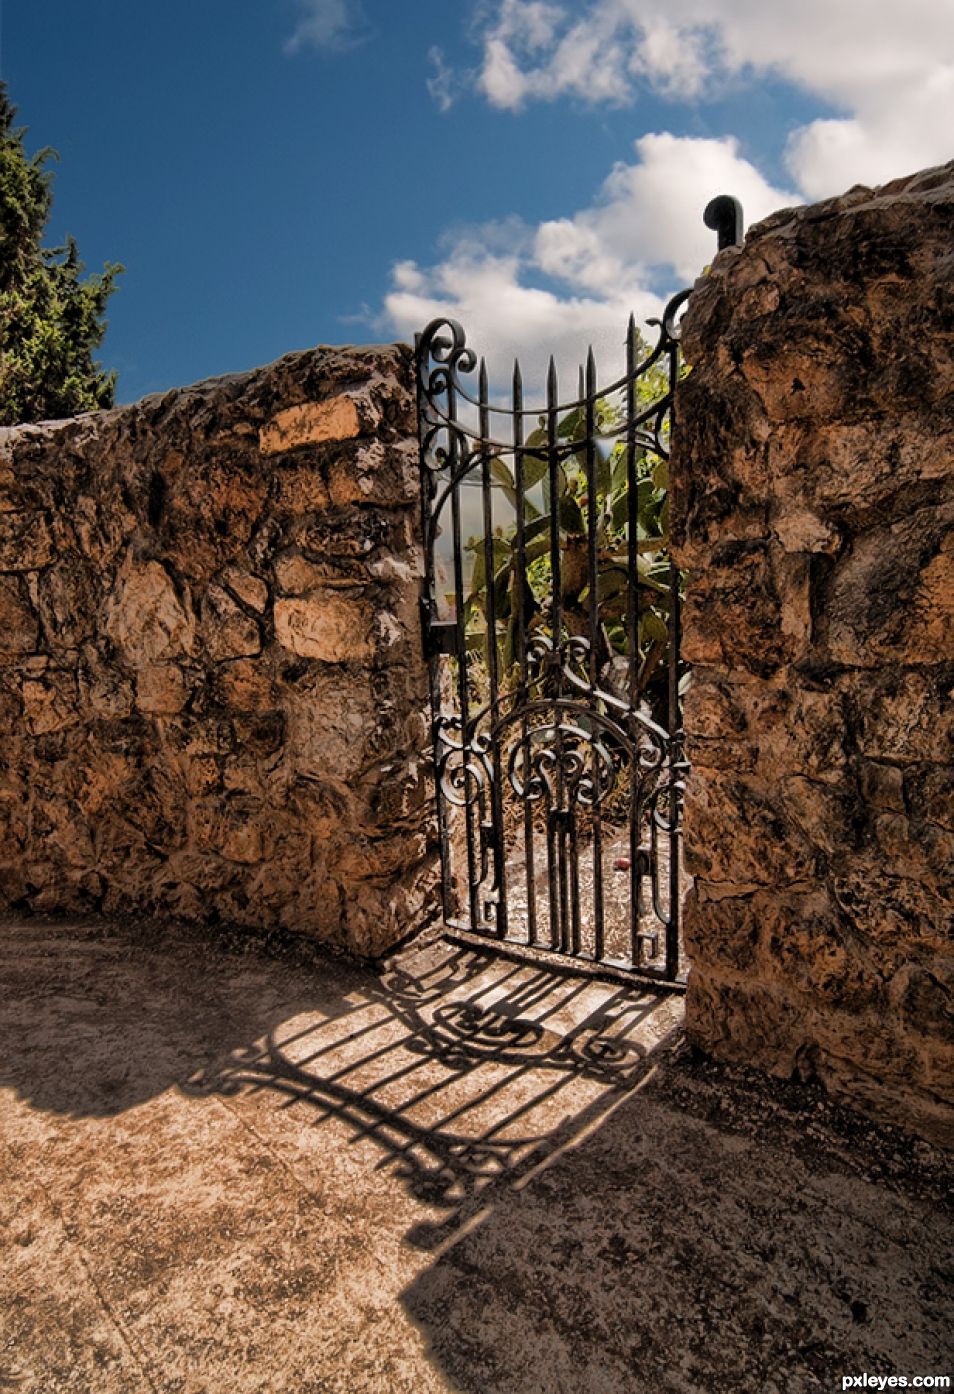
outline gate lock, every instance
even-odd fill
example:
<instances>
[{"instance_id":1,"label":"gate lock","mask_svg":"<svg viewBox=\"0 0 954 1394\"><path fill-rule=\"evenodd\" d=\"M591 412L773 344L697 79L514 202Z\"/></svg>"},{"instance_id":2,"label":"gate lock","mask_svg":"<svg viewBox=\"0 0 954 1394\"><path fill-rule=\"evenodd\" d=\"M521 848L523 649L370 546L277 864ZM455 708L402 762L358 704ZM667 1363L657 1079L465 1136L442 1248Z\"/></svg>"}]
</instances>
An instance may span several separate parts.
<instances>
[{"instance_id":1,"label":"gate lock","mask_svg":"<svg viewBox=\"0 0 954 1394\"><path fill-rule=\"evenodd\" d=\"M433 603L425 599L421 603L423 645L425 658L429 659L443 655L457 657L461 655L463 647L461 630L456 620L442 621L435 618Z\"/></svg>"}]
</instances>

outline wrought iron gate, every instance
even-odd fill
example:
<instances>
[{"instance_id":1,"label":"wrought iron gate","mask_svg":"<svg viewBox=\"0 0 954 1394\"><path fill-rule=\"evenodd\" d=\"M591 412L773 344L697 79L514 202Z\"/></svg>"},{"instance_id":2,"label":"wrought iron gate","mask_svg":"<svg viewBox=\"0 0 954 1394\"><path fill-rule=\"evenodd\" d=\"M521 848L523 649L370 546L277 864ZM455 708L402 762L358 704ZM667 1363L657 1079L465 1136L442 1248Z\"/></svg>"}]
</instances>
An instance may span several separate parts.
<instances>
[{"instance_id":1,"label":"wrought iron gate","mask_svg":"<svg viewBox=\"0 0 954 1394\"><path fill-rule=\"evenodd\" d=\"M426 577L422 627L431 676L433 742L445 920L454 929L671 981L680 977L680 816L685 768L680 727L680 577L667 552L667 473L674 387L681 367L676 316L689 294L672 299L648 346L629 320L624 376L600 389L591 349L574 398L562 401L552 359L542 408L525 405L519 364L515 366L506 406L491 391L486 363L477 361L459 324L447 319L431 323L416 343Z\"/></svg>"}]
</instances>

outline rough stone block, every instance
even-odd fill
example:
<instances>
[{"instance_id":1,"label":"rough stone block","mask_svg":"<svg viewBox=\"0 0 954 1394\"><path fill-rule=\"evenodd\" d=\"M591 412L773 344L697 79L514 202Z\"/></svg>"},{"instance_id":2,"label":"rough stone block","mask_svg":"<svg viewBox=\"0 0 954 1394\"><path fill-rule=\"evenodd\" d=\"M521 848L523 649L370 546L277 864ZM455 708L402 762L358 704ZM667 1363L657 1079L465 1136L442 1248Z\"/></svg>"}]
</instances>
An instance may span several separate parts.
<instances>
[{"instance_id":1,"label":"rough stone block","mask_svg":"<svg viewBox=\"0 0 954 1394\"><path fill-rule=\"evenodd\" d=\"M159 715L172 715L181 711L188 700L192 687L182 669L173 663L144 666L137 673L135 683L135 704L141 712Z\"/></svg>"},{"instance_id":2,"label":"rough stone block","mask_svg":"<svg viewBox=\"0 0 954 1394\"><path fill-rule=\"evenodd\" d=\"M22 687L23 717L29 731L36 737L61 730L77 721L76 702L76 681L74 676L67 672L53 672L37 678L25 678Z\"/></svg>"},{"instance_id":3,"label":"rough stone block","mask_svg":"<svg viewBox=\"0 0 954 1394\"><path fill-rule=\"evenodd\" d=\"M276 557L274 563L275 582L278 590L284 595L302 596L316 590L327 589L340 579L334 568L326 563L311 561L296 551L283 553ZM343 583L353 586L355 577L343 578Z\"/></svg>"},{"instance_id":4,"label":"rough stone block","mask_svg":"<svg viewBox=\"0 0 954 1394\"><path fill-rule=\"evenodd\" d=\"M229 566L223 576L223 583L231 593L247 606L260 614L265 611L269 598L269 588L265 581L236 566Z\"/></svg>"},{"instance_id":5,"label":"rough stone block","mask_svg":"<svg viewBox=\"0 0 954 1394\"><path fill-rule=\"evenodd\" d=\"M26 654L35 652L39 633L38 621L29 600L29 596L16 576L0 576L0 655L11 654Z\"/></svg>"},{"instance_id":6,"label":"rough stone block","mask_svg":"<svg viewBox=\"0 0 954 1394\"><path fill-rule=\"evenodd\" d=\"M240 659L222 665L212 678L212 692L220 704L242 711L256 712L273 708L278 700L277 686L271 673L265 665L246 659Z\"/></svg>"},{"instance_id":7,"label":"rough stone block","mask_svg":"<svg viewBox=\"0 0 954 1394\"><path fill-rule=\"evenodd\" d=\"M202 617L204 646L213 659L217 661L244 657L257 654L261 651L262 641L258 623L242 609L224 588L211 584L203 596Z\"/></svg>"},{"instance_id":8,"label":"rough stone block","mask_svg":"<svg viewBox=\"0 0 954 1394\"><path fill-rule=\"evenodd\" d=\"M105 606L104 631L129 665L135 667L183 657L193 653L196 635L195 620L188 602L182 599L168 571L157 561L137 563L130 552L120 570L115 587Z\"/></svg>"},{"instance_id":9,"label":"rough stone block","mask_svg":"<svg viewBox=\"0 0 954 1394\"><path fill-rule=\"evenodd\" d=\"M824 591L824 620L819 627L821 639L832 661L856 668L880 667L893 663L906 666L954 661L954 505L949 510L925 509L887 527L873 528L856 537L850 551L834 569Z\"/></svg>"},{"instance_id":10,"label":"rough stone block","mask_svg":"<svg viewBox=\"0 0 954 1394\"><path fill-rule=\"evenodd\" d=\"M271 455L292 450L300 446L347 439L358 435L361 427L356 405L350 397L341 395L323 402L307 403L286 408L277 414L260 431L260 448L263 454Z\"/></svg>"},{"instance_id":11,"label":"rough stone block","mask_svg":"<svg viewBox=\"0 0 954 1394\"><path fill-rule=\"evenodd\" d=\"M816 854L779 790L752 776L713 770L689 781L684 819L685 862L688 871L706 883L721 883L751 888L769 885L781 887L803 882L816 875Z\"/></svg>"},{"instance_id":12,"label":"rough stone block","mask_svg":"<svg viewBox=\"0 0 954 1394\"><path fill-rule=\"evenodd\" d=\"M26 512L15 511L0 513L0 572L15 572L34 571L48 564L53 557L53 542L47 517L41 512L31 510Z\"/></svg>"},{"instance_id":13,"label":"rough stone block","mask_svg":"<svg viewBox=\"0 0 954 1394\"><path fill-rule=\"evenodd\" d=\"M277 600L274 607L275 632L279 643L296 654L328 663L339 663L362 660L370 656L372 614L366 602L337 595L317 593L303 598Z\"/></svg>"},{"instance_id":14,"label":"rough stone block","mask_svg":"<svg viewBox=\"0 0 954 1394\"><path fill-rule=\"evenodd\" d=\"M329 504L329 492L327 484L318 471L317 466L306 466L291 467L278 460L278 467L272 481L272 497L276 511L297 516L323 511Z\"/></svg>"}]
</instances>

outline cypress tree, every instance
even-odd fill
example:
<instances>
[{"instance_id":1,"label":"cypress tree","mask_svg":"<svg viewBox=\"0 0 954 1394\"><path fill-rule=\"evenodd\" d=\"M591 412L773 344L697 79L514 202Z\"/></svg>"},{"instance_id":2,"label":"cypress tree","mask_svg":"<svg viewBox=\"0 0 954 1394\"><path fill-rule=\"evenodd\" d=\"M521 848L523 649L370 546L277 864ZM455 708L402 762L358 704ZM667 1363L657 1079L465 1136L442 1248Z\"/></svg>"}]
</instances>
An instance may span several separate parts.
<instances>
[{"instance_id":1,"label":"cypress tree","mask_svg":"<svg viewBox=\"0 0 954 1394\"><path fill-rule=\"evenodd\" d=\"M56 152L45 148L28 158L24 146L25 129L13 127L17 109L10 103L5 84L0 83L0 425L56 419L113 405L116 374L105 372L92 356L105 332L104 310L122 266L106 263L102 274L83 277L84 267L71 236L62 247L44 249L41 240L52 202L52 175L44 166Z\"/></svg>"}]
</instances>

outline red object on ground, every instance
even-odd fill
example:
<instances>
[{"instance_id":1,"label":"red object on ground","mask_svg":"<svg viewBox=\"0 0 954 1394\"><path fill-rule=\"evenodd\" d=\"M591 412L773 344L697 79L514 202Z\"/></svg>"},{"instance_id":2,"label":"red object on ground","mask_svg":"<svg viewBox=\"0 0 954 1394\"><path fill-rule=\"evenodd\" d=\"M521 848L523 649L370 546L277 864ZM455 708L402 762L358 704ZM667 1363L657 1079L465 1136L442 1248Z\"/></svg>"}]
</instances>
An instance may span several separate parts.
<instances>
[{"instance_id":1,"label":"red object on ground","mask_svg":"<svg viewBox=\"0 0 954 1394\"><path fill-rule=\"evenodd\" d=\"M627 856L620 856L615 859L614 864L614 869L623 871L631 869L631 859Z\"/></svg>"}]
</instances>

